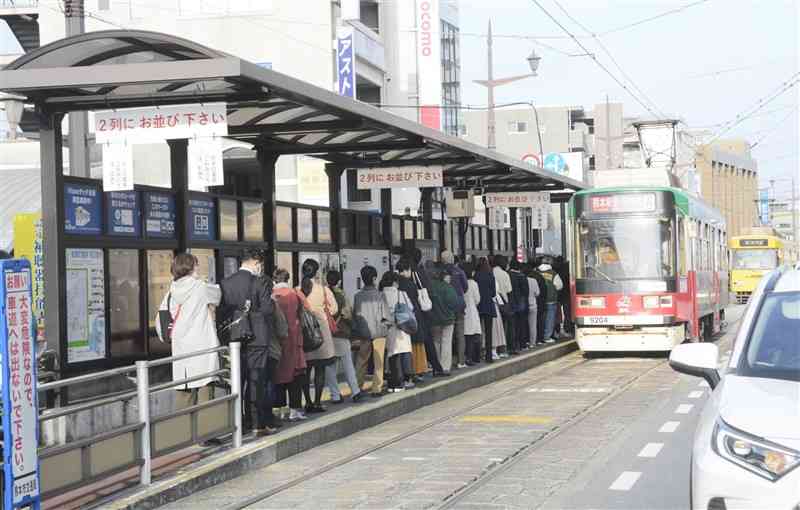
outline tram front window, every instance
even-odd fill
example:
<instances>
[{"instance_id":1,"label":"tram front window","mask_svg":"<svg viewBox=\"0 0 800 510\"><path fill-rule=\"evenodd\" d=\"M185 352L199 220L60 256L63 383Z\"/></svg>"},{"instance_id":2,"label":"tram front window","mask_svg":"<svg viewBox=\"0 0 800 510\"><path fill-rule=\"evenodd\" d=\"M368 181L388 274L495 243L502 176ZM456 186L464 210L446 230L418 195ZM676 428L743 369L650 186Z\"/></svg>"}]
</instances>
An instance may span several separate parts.
<instances>
[{"instance_id":1,"label":"tram front window","mask_svg":"<svg viewBox=\"0 0 800 510\"><path fill-rule=\"evenodd\" d=\"M767 270L776 268L778 264L777 255L777 251L769 249L755 249L753 250L738 250L734 251L732 264L734 270Z\"/></svg>"},{"instance_id":2,"label":"tram front window","mask_svg":"<svg viewBox=\"0 0 800 510\"><path fill-rule=\"evenodd\" d=\"M621 219L583 221L579 225L579 246L581 257L577 277L585 279L603 279L610 280L640 278L662 278L674 276L674 235L671 221L662 221L656 218Z\"/></svg>"}]
</instances>

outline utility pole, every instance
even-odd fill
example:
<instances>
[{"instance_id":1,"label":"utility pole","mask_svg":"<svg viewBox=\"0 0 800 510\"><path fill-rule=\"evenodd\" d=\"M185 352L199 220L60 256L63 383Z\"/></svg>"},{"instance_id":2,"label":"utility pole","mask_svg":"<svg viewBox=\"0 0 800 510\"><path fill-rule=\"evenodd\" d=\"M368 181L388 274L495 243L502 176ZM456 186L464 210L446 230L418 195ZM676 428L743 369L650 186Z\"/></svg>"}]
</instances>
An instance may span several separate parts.
<instances>
[{"instance_id":1,"label":"utility pole","mask_svg":"<svg viewBox=\"0 0 800 510\"><path fill-rule=\"evenodd\" d=\"M71 176L84 177L90 177L90 164L88 154L88 116L86 112L70 112L68 116L69 128L68 142L69 150L69 168ZM84 0L64 0L64 7L66 36L70 37L85 33Z\"/></svg>"},{"instance_id":2,"label":"utility pole","mask_svg":"<svg viewBox=\"0 0 800 510\"><path fill-rule=\"evenodd\" d=\"M496 149L496 136L495 113L493 74L493 47L492 24L491 18L488 23L487 40L487 60L488 64L487 81L489 85L487 86L488 96L487 127L488 131L487 146L490 149Z\"/></svg>"}]
</instances>

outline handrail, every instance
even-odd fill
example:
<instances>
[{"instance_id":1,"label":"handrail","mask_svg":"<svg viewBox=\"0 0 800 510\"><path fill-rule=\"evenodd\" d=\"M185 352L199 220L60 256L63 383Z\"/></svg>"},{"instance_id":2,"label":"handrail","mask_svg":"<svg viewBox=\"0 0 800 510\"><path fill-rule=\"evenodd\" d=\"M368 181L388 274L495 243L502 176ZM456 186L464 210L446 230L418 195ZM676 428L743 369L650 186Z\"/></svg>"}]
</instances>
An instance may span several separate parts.
<instances>
[{"instance_id":1,"label":"handrail","mask_svg":"<svg viewBox=\"0 0 800 510\"><path fill-rule=\"evenodd\" d=\"M149 390L152 393L175 387L176 387L205 379L227 374L229 371L226 369L220 369L215 371L206 373L188 378L172 381L151 386Z\"/></svg>"},{"instance_id":2,"label":"handrail","mask_svg":"<svg viewBox=\"0 0 800 510\"><path fill-rule=\"evenodd\" d=\"M180 361L202 355L216 353L223 351L227 351L229 347L221 346L191 352L191 353L184 354L167 358L162 358L157 360L149 361L147 363L148 368L169 364L175 361Z\"/></svg>"},{"instance_id":3,"label":"handrail","mask_svg":"<svg viewBox=\"0 0 800 510\"><path fill-rule=\"evenodd\" d=\"M62 408L55 408L59 410L47 410L53 412L42 413L39 417L40 422L47 421L79 412L114 403L132 398L137 395L137 391L133 390L128 392L86 402Z\"/></svg>"},{"instance_id":4,"label":"handrail","mask_svg":"<svg viewBox=\"0 0 800 510\"><path fill-rule=\"evenodd\" d=\"M134 372L136 369L135 364L130 366L127 366L83 375L65 379L58 380L38 385L38 391L45 391L96 380Z\"/></svg>"}]
</instances>

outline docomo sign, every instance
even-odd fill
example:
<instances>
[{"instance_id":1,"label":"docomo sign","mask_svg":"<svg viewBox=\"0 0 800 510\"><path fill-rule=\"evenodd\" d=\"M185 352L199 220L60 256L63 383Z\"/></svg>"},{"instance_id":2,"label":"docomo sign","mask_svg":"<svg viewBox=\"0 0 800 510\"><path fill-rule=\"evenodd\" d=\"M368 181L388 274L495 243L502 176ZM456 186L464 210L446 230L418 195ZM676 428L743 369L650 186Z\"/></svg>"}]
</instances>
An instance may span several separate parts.
<instances>
[{"instance_id":1,"label":"docomo sign","mask_svg":"<svg viewBox=\"0 0 800 510\"><path fill-rule=\"evenodd\" d=\"M125 140L137 142L160 141L167 139L224 136L228 134L226 103L209 103L207 104L198 104L116 110L99 111L95 113L95 136L97 144Z\"/></svg>"},{"instance_id":2,"label":"docomo sign","mask_svg":"<svg viewBox=\"0 0 800 510\"><path fill-rule=\"evenodd\" d=\"M358 169L357 180L357 189L363 190L370 189L403 188L418 188L443 187L443 167L439 166L416 166L385 168L368 168Z\"/></svg>"},{"instance_id":3,"label":"docomo sign","mask_svg":"<svg viewBox=\"0 0 800 510\"><path fill-rule=\"evenodd\" d=\"M416 0L416 44L418 100L420 109L419 120L425 126L437 130L441 129L441 111L442 95L441 72L441 44L439 34L439 0Z\"/></svg>"},{"instance_id":4,"label":"docomo sign","mask_svg":"<svg viewBox=\"0 0 800 510\"><path fill-rule=\"evenodd\" d=\"M485 193L485 207L541 207L550 203L550 196L548 192L501 192L497 193Z\"/></svg>"},{"instance_id":5,"label":"docomo sign","mask_svg":"<svg viewBox=\"0 0 800 510\"><path fill-rule=\"evenodd\" d=\"M433 48L432 44L433 38L431 31L432 25L432 15L435 8L432 1L428 0L420 0L418 4L419 24L418 28L419 34L419 51L422 56L429 57L433 55Z\"/></svg>"}]
</instances>

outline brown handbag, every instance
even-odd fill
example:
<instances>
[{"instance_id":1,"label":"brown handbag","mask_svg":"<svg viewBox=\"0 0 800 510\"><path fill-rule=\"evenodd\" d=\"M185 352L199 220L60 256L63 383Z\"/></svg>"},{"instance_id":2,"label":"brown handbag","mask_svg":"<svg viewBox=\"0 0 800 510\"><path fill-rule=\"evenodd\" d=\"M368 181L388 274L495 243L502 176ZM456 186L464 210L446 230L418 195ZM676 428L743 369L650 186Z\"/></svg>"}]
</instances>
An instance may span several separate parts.
<instances>
[{"instance_id":1,"label":"brown handbag","mask_svg":"<svg viewBox=\"0 0 800 510\"><path fill-rule=\"evenodd\" d=\"M325 315L330 329L331 335L335 335L338 331L338 326L336 321L330 311L328 298L327 296L328 292L328 288L322 287L323 297L323 306Z\"/></svg>"}]
</instances>

